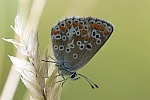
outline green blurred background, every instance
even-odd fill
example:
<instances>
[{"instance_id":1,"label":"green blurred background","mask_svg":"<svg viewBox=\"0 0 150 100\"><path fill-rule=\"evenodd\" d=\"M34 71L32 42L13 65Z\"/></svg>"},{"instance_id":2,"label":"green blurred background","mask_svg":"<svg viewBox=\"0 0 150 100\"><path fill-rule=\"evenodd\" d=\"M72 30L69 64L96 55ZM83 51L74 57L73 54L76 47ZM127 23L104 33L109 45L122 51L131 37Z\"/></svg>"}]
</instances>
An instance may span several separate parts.
<instances>
[{"instance_id":1,"label":"green blurred background","mask_svg":"<svg viewBox=\"0 0 150 100\"><path fill-rule=\"evenodd\" d=\"M63 18L69 15L86 16L92 16L105 19L113 23L115 27L114 33L112 35L105 45L102 48L93 58L88 64L78 71L80 73L86 76L92 80L99 85L99 88L92 90L89 85L83 78L79 80L74 82L69 80L65 83L62 94L61 100L150 100L150 37L150 0L47 0L38 28L40 45L41 50L42 54L46 50L50 40L49 35L50 29L58 20ZM13 45L2 40L1 38L14 38L14 33L10 26L10 25L14 25L14 19L18 11L18 0L0 0L0 94L1 94L10 69L11 63L7 55L15 55L15 50ZM23 100L28 93L26 93L26 89L22 82L20 81L16 92L13 100Z\"/></svg>"}]
</instances>

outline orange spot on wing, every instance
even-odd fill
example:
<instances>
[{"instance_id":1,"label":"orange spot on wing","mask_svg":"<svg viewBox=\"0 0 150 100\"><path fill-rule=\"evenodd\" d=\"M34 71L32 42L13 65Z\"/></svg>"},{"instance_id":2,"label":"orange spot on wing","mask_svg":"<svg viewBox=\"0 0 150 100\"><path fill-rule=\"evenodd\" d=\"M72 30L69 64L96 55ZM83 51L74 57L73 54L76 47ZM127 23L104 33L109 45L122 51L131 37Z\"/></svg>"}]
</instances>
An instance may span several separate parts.
<instances>
[{"instance_id":1,"label":"orange spot on wing","mask_svg":"<svg viewBox=\"0 0 150 100\"><path fill-rule=\"evenodd\" d=\"M88 34L85 38L85 39L87 42L89 38Z\"/></svg>"},{"instance_id":2,"label":"orange spot on wing","mask_svg":"<svg viewBox=\"0 0 150 100\"><path fill-rule=\"evenodd\" d=\"M53 35L53 34L55 35L60 32L58 30L54 30L50 33Z\"/></svg>"},{"instance_id":3,"label":"orange spot on wing","mask_svg":"<svg viewBox=\"0 0 150 100\"><path fill-rule=\"evenodd\" d=\"M67 22L66 21L66 25L69 29L70 28L73 26Z\"/></svg>"},{"instance_id":4,"label":"orange spot on wing","mask_svg":"<svg viewBox=\"0 0 150 100\"><path fill-rule=\"evenodd\" d=\"M52 36L54 33L52 29L51 34Z\"/></svg>"},{"instance_id":5,"label":"orange spot on wing","mask_svg":"<svg viewBox=\"0 0 150 100\"><path fill-rule=\"evenodd\" d=\"M109 35L110 33L110 32L106 30L104 33L105 35Z\"/></svg>"},{"instance_id":6,"label":"orange spot on wing","mask_svg":"<svg viewBox=\"0 0 150 100\"><path fill-rule=\"evenodd\" d=\"M66 27L64 26L60 26L60 29L63 31L67 30L66 29Z\"/></svg>"},{"instance_id":7,"label":"orange spot on wing","mask_svg":"<svg viewBox=\"0 0 150 100\"><path fill-rule=\"evenodd\" d=\"M83 27L83 25L79 23L79 28L82 29Z\"/></svg>"},{"instance_id":8,"label":"orange spot on wing","mask_svg":"<svg viewBox=\"0 0 150 100\"><path fill-rule=\"evenodd\" d=\"M90 27L93 29L94 28L94 24L90 23Z\"/></svg>"},{"instance_id":9,"label":"orange spot on wing","mask_svg":"<svg viewBox=\"0 0 150 100\"><path fill-rule=\"evenodd\" d=\"M77 22L73 22L73 26L76 27L78 26L78 23Z\"/></svg>"},{"instance_id":10,"label":"orange spot on wing","mask_svg":"<svg viewBox=\"0 0 150 100\"><path fill-rule=\"evenodd\" d=\"M82 33L83 35L87 34L87 30L84 30L83 28Z\"/></svg>"},{"instance_id":11,"label":"orange spot on wing","mask_svg":"<svg viewBox=\"0 0 150 100\"><path fill-rule=\"evenodd\" d=\"M103 31L105 30L105 27L104 26L100 26L100 30Z\"/></svg>"},{"instance_id":12,"label":"orange spot on wing","mask_svg":"<svg viewBox=\"0 0 150 100\"><path fill-rule=\"evenodd\" d=\"M94 24L94 28L97 29L101 26L97 24Z\"/></svg>"}]
</instances>

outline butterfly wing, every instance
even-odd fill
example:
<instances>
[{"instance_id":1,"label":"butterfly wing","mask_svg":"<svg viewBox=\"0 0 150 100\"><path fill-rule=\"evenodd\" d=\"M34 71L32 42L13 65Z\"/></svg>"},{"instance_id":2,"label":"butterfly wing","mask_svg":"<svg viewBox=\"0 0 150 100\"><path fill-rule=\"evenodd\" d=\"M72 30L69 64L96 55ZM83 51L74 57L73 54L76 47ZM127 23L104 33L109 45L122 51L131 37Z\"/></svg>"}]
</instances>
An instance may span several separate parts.
<instances>
[{"instance_id":1,"label":"butterfly wing","mask_svg":"<svg viewBox=\"0 0 150 100\"><path fill-rule=\"evenodd\" d=\"M75 71L83 66L90 61L90 60L104 44L110 36L113 31L113 25L110 23L104 20L96 18L90 17L81 18L79 17L69 17L71 18L67 18L59 22L52 28L51 33L53 48L54 53L57 60L59 64L63 63L65 66L65 67L69 69L69 71Z\"/></svg>"}]
</instances>

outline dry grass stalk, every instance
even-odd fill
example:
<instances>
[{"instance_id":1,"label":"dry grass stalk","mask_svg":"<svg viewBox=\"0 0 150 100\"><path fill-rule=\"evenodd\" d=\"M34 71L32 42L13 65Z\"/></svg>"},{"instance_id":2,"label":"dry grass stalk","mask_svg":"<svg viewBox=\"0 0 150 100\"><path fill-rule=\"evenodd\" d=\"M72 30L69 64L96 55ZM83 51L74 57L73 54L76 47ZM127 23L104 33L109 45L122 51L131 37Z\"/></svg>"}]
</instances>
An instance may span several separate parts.
<instances>
[{"instance_id":1,"label":"dry grass stalk","mask_svg":"<svg viewBox=\"0 0 150 100\"><path fill-rule=\"evenodd\" d=\"M41 61L41 55L39 46L38 35L33 29L31 30L27 41L22 39L23 29L20 19L20 14L18 14L15 19L15 27L10 26L20 38L20 40L19 42L13 39L2 39L8 42L13 43L16 48L24 55L28 57L29 61L28 61L24 59L20 59L16 57L10 56L9 57L13 64L13 66L12 67L18 71L21 75L21 79L29 91L31 100L59 100L61 95L62 87L58 82L56 85L56 78L54 78L56 75L58 70L55 68L50 76L49 75L48 70L52 69L51 68L50 64L46 62ZM44 56L45 60L49 60L49 57L50 55L47 50L45 57Z\"/></svg>"}]
</instances>

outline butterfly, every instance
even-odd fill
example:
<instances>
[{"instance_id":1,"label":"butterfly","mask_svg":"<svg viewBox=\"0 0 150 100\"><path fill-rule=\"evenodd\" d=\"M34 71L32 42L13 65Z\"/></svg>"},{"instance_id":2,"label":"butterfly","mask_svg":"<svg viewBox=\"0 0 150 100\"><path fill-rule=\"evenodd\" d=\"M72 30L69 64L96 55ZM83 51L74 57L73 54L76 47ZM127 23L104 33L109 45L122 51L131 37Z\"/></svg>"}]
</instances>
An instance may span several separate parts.
<instances>
[{"instance_id":1,"label":"butterfly","mask_svg":"<svg viewBox=\"0 0 150 100\"><path fill-rule=\"evenodd\" d=\"M53 26L51 30L51 34L52 46L55 57L57 61L56 60L56 65L57 67L60 72L60 74L63 78L63 83L68 79L76 80L80 78L79 76L84 77L88 82L91 86L92 88L97 87L98 89L98 86L93 82L85 76L76 72L78 70L81 68L91 60L92 58L100 49L105 43L108 39L112 33L114 29L114 26L109 22L105 20L99 18L89 17L79 17L73 16L75 17L69 17L62 20L56 23L57 24ZM67 78L63 77L65 76L69 76Z\"/></svg>"}]
</instances>

